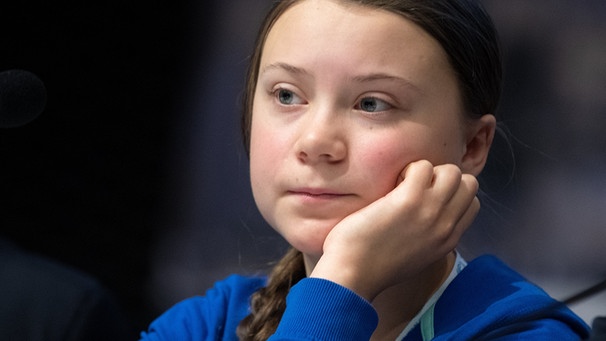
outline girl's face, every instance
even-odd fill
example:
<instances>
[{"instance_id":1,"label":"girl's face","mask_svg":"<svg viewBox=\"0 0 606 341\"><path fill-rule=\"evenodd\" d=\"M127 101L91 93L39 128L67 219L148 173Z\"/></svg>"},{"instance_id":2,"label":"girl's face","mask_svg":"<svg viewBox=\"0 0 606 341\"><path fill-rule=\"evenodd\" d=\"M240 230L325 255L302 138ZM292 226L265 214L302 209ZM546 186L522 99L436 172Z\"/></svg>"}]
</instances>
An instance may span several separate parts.
<instances>
[{"instance_id":1,"label":"girl's face","mask_svg":"<svg viewBox=\"0 0 606 341\"><path fill-rule=\"evenodd\" d=\"M337 1L307 0L299 3L283 14L269 33L263 50L253 108L250 151L252 189L257 204L264 218L293 246L307 255L319 257L326 236L335 225L345 217L387 194L397 185L400 173L410 162L425 159L435 164L456 163L466 172L464 159L469 134L463 111L457 80L440 45L418 26L396 14L354 5L344 5Z\"/></svg>"}]
</instances>

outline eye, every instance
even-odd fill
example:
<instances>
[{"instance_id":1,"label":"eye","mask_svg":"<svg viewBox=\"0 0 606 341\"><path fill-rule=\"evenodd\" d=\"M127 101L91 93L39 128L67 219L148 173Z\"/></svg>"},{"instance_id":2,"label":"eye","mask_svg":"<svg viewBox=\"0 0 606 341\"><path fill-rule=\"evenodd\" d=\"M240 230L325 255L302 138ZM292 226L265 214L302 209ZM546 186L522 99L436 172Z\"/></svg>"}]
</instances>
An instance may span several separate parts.
<instances>
[{"instance_id":1,"label":"eye","mask_svg":"<svg viewBox=\"0 0 606 341\"><path fill-rule=\"evenodd\" d=\"M365 97L360 100L358 104L356 109L358 109L367 112L380 112L388 110L393 107L390 104L383 100L379 99L375 97Z\"/></svg>"},{"instance_id":2,"label":"eye","mask_svg":"<svg viewBox=\"0 0 606 341\"><path fill-rule=\"evenodd\" d=\"M292 91L285 89L277 89L274 93L275 96L279 103L283 105L291 105L302 104L303 100L297 95Z\"/></svg>"}]
</instances>

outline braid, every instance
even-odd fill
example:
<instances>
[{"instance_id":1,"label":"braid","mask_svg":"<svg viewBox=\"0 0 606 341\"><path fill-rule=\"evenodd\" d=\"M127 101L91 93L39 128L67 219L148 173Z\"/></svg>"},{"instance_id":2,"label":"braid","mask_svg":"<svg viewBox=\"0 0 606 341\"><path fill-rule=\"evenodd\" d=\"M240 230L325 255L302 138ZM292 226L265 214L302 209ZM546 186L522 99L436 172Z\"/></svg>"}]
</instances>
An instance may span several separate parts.
<instances>
[{"instance_id":1,"label":"braid","mask_svg":"<svg viewBox=\"0 0 606 341\"><path fill-rule=\"evenodd\" d=\"M237 329L237 334L241 341L263 341L268 339L276 330L286 307L286 297L291 287L306 276L302 253L292 247L276 265L273 269L270 275L267 286L260 289L251 296L251 313L241 321Z\"/></svg>"}]
</instances>

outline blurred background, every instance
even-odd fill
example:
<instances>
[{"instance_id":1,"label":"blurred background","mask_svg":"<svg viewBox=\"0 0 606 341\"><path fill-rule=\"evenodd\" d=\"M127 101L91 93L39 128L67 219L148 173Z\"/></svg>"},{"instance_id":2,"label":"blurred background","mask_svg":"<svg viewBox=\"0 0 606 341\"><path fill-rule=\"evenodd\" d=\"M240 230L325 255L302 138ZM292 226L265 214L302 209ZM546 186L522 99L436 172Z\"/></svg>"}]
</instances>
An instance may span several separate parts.
<instances>
[{"instance_id":1,"label":"blurred background","mask_svg":"<svg viewBox=\"0 0 606 341\"><path fill-rule=\"evenodd\" d=\"M248 180L248 162L239 138L239 113L247 61L260 20L270 5L270 0L174 1L37 2L24 0L0 3L0 70L25 69L37 74L47 87L48 102L42 116L24 127L0 130L0 235L31 251L56 260L96 277L114 294L132 325L133 338L156 316L181 299L203 292L215 281L231 273L256 273L265 271L286 249L285 243L263 222L252 200ZM494 253L561 300L606 278L606 97L606 2L599 0L515 0L509 1L483 0L501 33L506 71L505 87L499 115L510 136L498 139L485 173L481 176L483 210L473 228L466 234L461 250L468 259L483 253ZM600 294L572 306L588 323L597 315L606 315L606 294Z\"/></svg>"}]
</instances>

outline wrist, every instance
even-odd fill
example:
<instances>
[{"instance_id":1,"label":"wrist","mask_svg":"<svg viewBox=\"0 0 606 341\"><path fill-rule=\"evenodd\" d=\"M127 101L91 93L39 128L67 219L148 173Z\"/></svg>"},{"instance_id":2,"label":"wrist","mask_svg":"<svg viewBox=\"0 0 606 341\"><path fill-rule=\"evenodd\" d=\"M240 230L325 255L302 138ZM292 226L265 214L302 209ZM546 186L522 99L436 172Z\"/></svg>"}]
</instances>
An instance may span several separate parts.
<instances>
[{"instance_id":1,"label":"wrist","mask_svg":"<svg viewBox=\"0 0 606 341\"><path fill-rule=\"evenodd\" d=\"M317 278L327 280L342 286L354 292L369 302L373 301L380 291L372 287L367 279L370 277L367 272L362 273L362 267L351 266L351 264L356 262L340 262L328 257L323 256L317 263L309 275L310 278Z\"/></svg>"}]
</instances>

